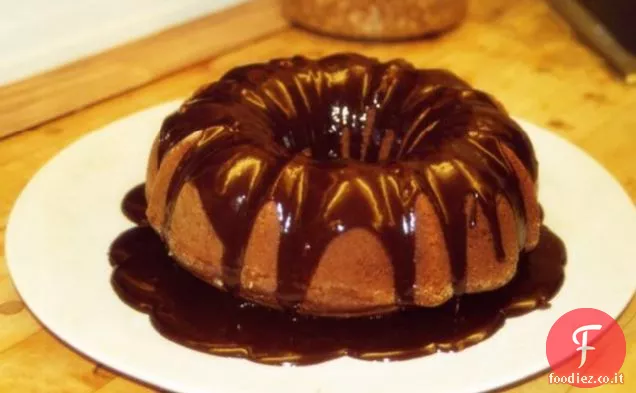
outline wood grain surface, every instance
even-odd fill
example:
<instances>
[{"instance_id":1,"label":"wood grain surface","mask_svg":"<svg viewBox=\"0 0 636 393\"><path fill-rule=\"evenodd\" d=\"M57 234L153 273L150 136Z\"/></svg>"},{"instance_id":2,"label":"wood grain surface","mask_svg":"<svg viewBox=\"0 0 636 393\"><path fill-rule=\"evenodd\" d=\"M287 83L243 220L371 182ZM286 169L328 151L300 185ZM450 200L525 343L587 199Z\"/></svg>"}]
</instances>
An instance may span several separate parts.
<instances>
[{"instance_id":1,"label":"wood grain surface","mask_svg":"<svg viewBox=\"0 0 636 393\"><path fill-rule=\"evenodd\" d=\"M542 1L473 0L468 20L457 30L432 40L379 44L348 42L314 35L287 25L265 38L253 41L209 58L164 77L67 115L61 112L54 121L47 121L33 129L0 141L0 250L4 248L4 232L9 211L19 193L39 167L70 143L93 129L150 106L190 94L199 85L219 77L227 70L240 64L300 53L311 56L318 56L340 51L356 51L384 59L403 57L422 67L442 67L451 69L479 88L490 92L500 99L512 113L552 130L582 148L604 165L622 184L635 202L636 194L636 90L620 83L600 58L578 42L564 22ZM43 328L23 305L8 276L4 256L0 254L0 392L144 392L156 390L98 366L65 346ZM632 301L619 320L627 338L627 356L623 368L625 384L595 388L595 392L636 392L636 301ZM27 124L26 118L42 118L40 112L55 113L59 108L33 104L33 97L28 90L15 92L9 98L14 100L15 120L5 104L0 104L0 124ZM564 392L577 389L564 385L548 385L547 373L543 373L504 390L519 392ZM269 21L253 17L248 24L224 25L228 34L219 34L220 39L243 29L264 29L257 24ZM83 86L75 86L59 100L71 99L71 92ZM148 59L153 63L160 63L160 59ZM91 68L99 76L99 67ZM612 261L602 261L610 268ZM126 69L126 63L116 63Z\"/></svg>"}]
</instances>

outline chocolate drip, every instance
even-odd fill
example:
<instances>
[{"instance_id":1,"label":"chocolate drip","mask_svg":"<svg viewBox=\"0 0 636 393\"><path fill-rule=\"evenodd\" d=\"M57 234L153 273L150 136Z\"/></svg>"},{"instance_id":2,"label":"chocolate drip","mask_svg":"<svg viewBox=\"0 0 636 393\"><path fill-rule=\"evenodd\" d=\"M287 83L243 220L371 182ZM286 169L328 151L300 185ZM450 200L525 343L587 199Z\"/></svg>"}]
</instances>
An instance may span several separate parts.
<instances>
[{"instance_id":1,"label":"chocolate drip","mask_svg":"<svg viewBox=\"0 0 636 393\"><path fill-rule=\"evenodd\" d=\"M256 362L271 364L313 364L346 355L364 360L401 360L431 354L437 351L457 351L480 342L493 334L511 317L549 306L548 302L558 291L562 283L566 251L560 239L545 227L541 229L540 243L531 253L521 254L516 277L503 288L485 293L464 295L437 308L406 307L400 311L380 317L339 318L318 318L280 311L250 303L216 289L185 271L168 256L163 242L150 227L141 226L125 231L112 243L109 256L113 267L112 284L120 297L130 306L150 314L153 326L165 337L192 348L221 356L244 357ZM142 226L146 221L134 212L144 211L145 203L142 192L130 192L122 205L125 213Z\"/></svg>"},{"instance_id":2,"label":"chocolate drip","mask_svg":"<svg viewBox=\"0 0 636 393\"><path fill-rule=\"evenodd\" d=\"M237 68L226 74L220 81L202 88L163 124L159 140L159 161L182 140L197 131L203 131L195 146L187 152L175 173L168 189L163 234L169 229L175 203L185 184L195 185L210 222L223 245L223 279L226 290L238 290L244 254L256 216L266 202L273 201L277 209L281 235L278 257L278 277L277 298L281 305L292 308L301 303L327 245L343 231L364 227L380 239L393 266L396 296L400 305L412 304L415 279L415 200L423 194L432 202L443 229L456 293L461 294L465 284L468 232L473 227L479 210L489 223L497 258L505 259L497 205L505 200L512 208L518 229L520 250L525 243L526 218L518 176L506 158L503 146L517 155L534 180L537 174L536 161L527 136L489 95L474 90L451 73L440 70L418 70L400 60L384 63L358 55L335 55L315 61L297 57Z\"/></svg>"},{"instance_id":3,"label":"chocolate drip","mask_svg":"<svg viewBox=\"0 0 636 393\"><path fill-rule=\"evenodd\" d=\"M223 258L223 283L227 289L233 291L238 289L244 254L251 228L268 192L268 187L273 181L280 170L281 165L263 149L254 149L251 140L236 132L220 129L213 133L209 133L207 139L199 142L197 155L192 152L186 154L177 169L168 188L167 199L171 203L167 204L165 222L169 223L175 207L177 194L186 182L193 181L203 203L209 213L213 212L212 222L217 235L225 247ZM241 167L240 173L234 170Z\"/></svg>"},{"instance_id":4,"label":"chocolate drip","mask_svg":"<svg viewBox=\"0 0 636 393\"><path fill-rule=\"evenodd\" d=\"M295 306L302 301L309 282L327 245L337 236L349 228L365 228L379 236L393 260L396 290L399 300L404 304L412 303L414 279L414 224L413 199L417 191L417 183L404 184L398 166L391 172L380 172L364 166L344 167L336 171L326 171L310 162L291 163L286 169L296 174L287 176L284 171L279 179L290 183L275 186L274 200L278 201L279 220L282 224L282 235L279 249L278 298L282 305ZM383 194L370 195L367 190L381 190ZM318 193L309 191L309 186L322 191ZM351 171L356 172L358 176L352 176Z\"/></svg>"}]
</instances>

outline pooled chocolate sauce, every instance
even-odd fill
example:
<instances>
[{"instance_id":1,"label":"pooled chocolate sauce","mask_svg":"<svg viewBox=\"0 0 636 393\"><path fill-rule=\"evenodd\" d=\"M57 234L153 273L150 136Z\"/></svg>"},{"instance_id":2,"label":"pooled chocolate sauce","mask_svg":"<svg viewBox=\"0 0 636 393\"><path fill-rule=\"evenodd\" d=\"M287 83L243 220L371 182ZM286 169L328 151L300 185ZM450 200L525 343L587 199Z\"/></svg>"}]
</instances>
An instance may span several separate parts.
<instances>
[{"instance_id":1,"label":"pooled chocolate sauce","mask_svg":"<svg viewBox=\"0 0 636 393\"><path fill-rule=\"evenodd\" d=\"M290 309L301 303L326 246L342 232L354 228L365 228L379 238L392 261L397 303L411 306L415 281L415 200L423 193L432 204L440 220L450 259L455 293L464 292L467 230L476 217L467 217L464 207L469 196L481 208L490 228L497 257L504 257L496 199L507 199L516 219L519 249L525 246L527 223L519 179L506 155L504 147L520 158L529 175L536 180L537 165L531 144L523 131L489 95L473 89L453 74L442 70L419 70L400 59L385 63L359 55L342 53L314 61L299 57L235 68L218 81L201 89L163 123L159 138L158 158L159 163L177 143L199 131L195 146L184 155L168 187L162 235L167 238L175 203L184 184L191 183L196 187L209 220L224 248L222 280L225 288L232 292L238 289L245 250L255 219L264 204L274 200L282 230L278 253L278 286L276 292L278 303Z\"/></svg>"},{"instance_id":2,"label":"pooled chocolate sauce","mask_svg":"<svg viewBox=\"0 0 636 393\"><path fill-rule=\"evenodd\" d=\"M129 191L123 199L121 209L125 216L131 221L139 225L147 225L146 213L145 184L140 184Z\"/></svg>"},{"instance_id":3,"label":"pooled chocolate sauce","mask_svg":"<svg viewBox=\"0 0 636 393\"><path fill-rule=\"evenodd\" d=\"M112 284L119 295L127 304L150 315L154 327L167 338L195 349L222 356L241 357L265 364L312 364L346 355L364 360L407 359L442 351L456 351L480 342L501 328L507 317L522 315L535 309L547 307L549 301L558 291L563 280L566 254L563 242L546 227L542 227L540 243L534 251L522 255L516 277L504 288L480 294L463 295L437 308L410 308L378 317L364 317L344 319L309 317L259 306L218 290L188 273L170 258L160 238L137 212L146 210L143 192L128 193L122 206L126 215L136 220L137 226L121 234L111 245L110 258L113 267Z\"/></svg>"}]
</instances>

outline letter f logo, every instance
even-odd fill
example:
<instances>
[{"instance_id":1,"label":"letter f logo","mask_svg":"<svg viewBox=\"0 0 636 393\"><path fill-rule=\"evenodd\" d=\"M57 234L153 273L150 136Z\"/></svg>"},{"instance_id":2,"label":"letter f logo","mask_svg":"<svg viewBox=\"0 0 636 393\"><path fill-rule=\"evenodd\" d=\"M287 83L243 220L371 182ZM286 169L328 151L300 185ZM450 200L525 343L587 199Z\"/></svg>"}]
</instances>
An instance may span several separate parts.
<instances>
[{"instance_id":1,"label":"letter f logo","mask_svg":"<svg viewBox=\"0 0 636 393\"><path fill-rule=\"evenodd\" d=\"M594 325L588 325L582 326L577 329L573 332L572 339L575 344L580 346L576 350L581 352L581 362L578 368L581 368L585 364L586 360L586 352L589 350L595 350L595 348L587 345L588 339L588 330L600 330L603 326L599 324ZM580 343L578 340L577 335L582 332L582 338Z\"/></svg>"}]
</instances>

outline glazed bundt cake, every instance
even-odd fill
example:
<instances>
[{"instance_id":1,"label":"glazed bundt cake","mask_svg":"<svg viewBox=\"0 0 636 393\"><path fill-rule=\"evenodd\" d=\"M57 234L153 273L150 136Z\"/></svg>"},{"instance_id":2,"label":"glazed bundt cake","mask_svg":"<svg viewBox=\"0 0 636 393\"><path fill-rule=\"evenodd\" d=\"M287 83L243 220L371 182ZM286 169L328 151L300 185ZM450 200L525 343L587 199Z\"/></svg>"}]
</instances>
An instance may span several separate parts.
<instances>
[{"instance_id":1,"label":"glazed bundt cake","mask_svg":"<svg viewBox=\"0 0 636 393\"><path fill-rule=\"evenodd\" d=\"M457 295L493 290L507 284L515 274L520 252L532 249L538 242L541 217L536 191L537 164L529 138L492 97L473 88L447 70L419 70L401 59L385 63L359 55L341 54L314 60L298 57L233 68L218 81L201 88L173 114L166 118L151 150L146 185L148 223L162 236L173 257L186 269L212 285L261 304L315 315L348 316L381 313L408 306L436 307Z\"/></svg>"}]
</instances>

